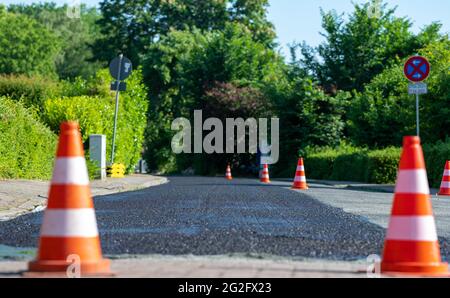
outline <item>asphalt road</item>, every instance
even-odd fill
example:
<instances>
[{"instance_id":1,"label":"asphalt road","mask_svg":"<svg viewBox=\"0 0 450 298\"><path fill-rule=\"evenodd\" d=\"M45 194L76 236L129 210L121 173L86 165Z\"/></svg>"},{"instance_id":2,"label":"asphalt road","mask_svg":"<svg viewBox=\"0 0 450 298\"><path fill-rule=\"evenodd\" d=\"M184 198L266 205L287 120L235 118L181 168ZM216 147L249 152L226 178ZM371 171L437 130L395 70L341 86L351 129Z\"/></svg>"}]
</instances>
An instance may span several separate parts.
<instances>
[{"instance_id":1,"label":"asphalt road","mask_svg":"<svg viewBox=\"0 0 450 298\"><path fill-rule=\"evenodd\" d=\"M383 225L355 211L350 212L342 208L335 198L340 196L349 200L360 201L369 193L338 189L317 185L307 192L296 192L287 188L288 183L275 183L271 185L262 185L257 180L239 179L229 182L222 178L184 177L171 177L170 183L141 191L97 197L95 203L98 224L101 235L103 251L106 255L148 255L153 254L176 255L218 255L241 254L245 255L319 258L335 260L356 260L365 259L368 255L381 253L385 232ZM36 247L42 216L42 212L27 215L5 222L0 222L0 245L19 247ZM441 243L444 259L448 259L450 248L450 238L443 237Z\"/></svg>"}]
</instances>

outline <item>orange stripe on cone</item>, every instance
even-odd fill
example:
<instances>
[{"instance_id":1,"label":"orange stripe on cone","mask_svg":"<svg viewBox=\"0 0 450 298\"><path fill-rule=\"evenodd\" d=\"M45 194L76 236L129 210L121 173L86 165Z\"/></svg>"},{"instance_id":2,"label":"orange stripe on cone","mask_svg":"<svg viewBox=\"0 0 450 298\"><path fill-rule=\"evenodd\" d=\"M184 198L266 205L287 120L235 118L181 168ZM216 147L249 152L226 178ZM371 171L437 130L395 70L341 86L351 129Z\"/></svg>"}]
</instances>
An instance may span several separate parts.
<instances>
[{"instance_id":1,"label":"orange stripe on cone","mask_svg":"<svg viewBox=\"0 0 450 298\"><path fill-rule=\"evenodd\" d=\"M230 180L234 180L233 179L231 171L231 167L232 166L228 165L226 171L226 179L232 181Z\"/></svg>"},{"instance_id":2,"label":"orange stripe on cone","mask_svg":"<svg viewBox=\"0 0 450 298\"><path fill-rule=\"evenodd\" d=\"M294 181L292 188L294 189L301 190L308 190L309 188L307 184L305 171L303 158L300 158L298 162L298 163L295 176Z\"/></svg>"},{"instance_id":3,"label":"orange stripe on cone","mask_svg":"<svg viewBox=\"0 0 450 298\"><path fill-rule=\"evenodd\" d=\"M385 241L381 271L386 274L402 274L422 276L448 276L448 264L442 262L431 203L423 153L419 137L405 137L396 186L393 209Z\"/></svg>"},{"instance_id":4,"label":"orange stripe on cone","mask_svg":"<svg viewBox=\"0 0 450 298\"><path fill-rule=\"evenodd\" d=\"M61 130L52 182L49 193L48 206L44 213L37 259L29 264L29 273L65 273L69 266L74 264L67 258L74 255L79 258L81 275L110 275L110 261L102 258L101 247L89 184L80 133L78 124L74 122L66 122L61 125Z\"/></svg>"},{"instance_id":5,"label":"orange stripe on cone","mask_svg":"<svg viewBox=\"0 0 450 298\"><path fill-rule=\"evenodd\" d=\"M446 164L444 171L443 177L439 193L438 194L442 196L450 196L450 161L447 161Z\"/></svg>"},{"instance_id":6,"label":"orange stripe on cone","mask_svg":"<svg viewBox=\"0 0 450 298\"><path fill-rule=\"evenodd\" d=\"M269 168L267 164L265 164L264 163L263 168L260 181L262 183L270 183Z\"/></svg>"}]
</instances>

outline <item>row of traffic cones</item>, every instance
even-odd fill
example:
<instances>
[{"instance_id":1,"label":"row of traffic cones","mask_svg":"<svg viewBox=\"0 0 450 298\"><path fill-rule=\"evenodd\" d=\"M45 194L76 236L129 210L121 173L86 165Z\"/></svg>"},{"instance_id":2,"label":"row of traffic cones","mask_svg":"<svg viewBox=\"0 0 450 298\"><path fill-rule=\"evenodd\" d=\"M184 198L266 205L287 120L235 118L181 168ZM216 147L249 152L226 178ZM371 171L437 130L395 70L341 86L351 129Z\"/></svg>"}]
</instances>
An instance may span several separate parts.
<instances>
[{"instance_id":1,"label":"row of traffic cones","mask_svg":"<svg viewBox=\"0 0 450 298\"><path fill-rule=\"evenodd\" d=\"M80 269L80 275L111 275L110 261L103 258L97 226L79 127L77 123L67 122L62 124L54 170L48 200L41 229L37 259L29 263L27 274L40 273L67 273L72 267ZM430 198L430 194L421 144L419 137L405 137L394 198L392 213L386 237L381 268L383 274L407 274L427 276L448 276L448 264L442 262L434 218ZM299 159L293 189L307 189L303 159ZM440 191L440 195L450 195L450 162L447 162ZM268 166L264 165L262 182L270 183ZM227 179L232 180L230 164L227 169Z\"/></svg>"},{"instance_id":2,"label":"row of traffic cones","mask_svg":"<svg viewBox=\"0 0 450 298\"><path fill-rule=\"evenodd\" d=\"M305 172L304 162L303 158L300 158L298 162L298 163L294 180L294 183L292 187L294 189L301 190L305 190L309 189L307 184ZM264 164L261 173L260 178L260 182L263 183L271 183L269 173L269 168L267 164ZM231 168L230 164L228 164L225 177L228 180L233 180L231 172Z\"/></svg>"}]
</instances>

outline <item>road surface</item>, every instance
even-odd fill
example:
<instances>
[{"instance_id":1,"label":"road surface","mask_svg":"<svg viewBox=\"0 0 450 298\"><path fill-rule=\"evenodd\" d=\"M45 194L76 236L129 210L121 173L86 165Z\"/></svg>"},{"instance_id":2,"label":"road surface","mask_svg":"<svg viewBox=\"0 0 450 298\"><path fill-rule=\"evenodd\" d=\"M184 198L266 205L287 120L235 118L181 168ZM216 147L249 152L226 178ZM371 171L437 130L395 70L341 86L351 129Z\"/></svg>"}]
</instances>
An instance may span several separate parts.
<instances>
[{"instance_id":1,"label":"road surface","mask_svg":"<svg viewBox=\"0 0 450 298\"><path fill-rule=\"evenodd\" d=\"M294 259L313 258L335 261L347 261L362 260L373 254L381 254L392 198L392 194L359 191L335 188L323 185L311 185L309 192L290 191L289 183L281 182L265 185L250 179L236 179L230 182L222 178L186 177L171 177L167 184L131 193L126 193L97 197L95 203L97 218L104 254L111 256L148 255L187 255L206 256L227 255L258 256L262 258L281 257ZM43 213L33 213L0 224L0 244L9 247L36 247ZM448 260L450 255L450 226L448 222L450 215L450 200L433 202L439 207L437 220L443 258Z\"/></svg>"}]
</instances>

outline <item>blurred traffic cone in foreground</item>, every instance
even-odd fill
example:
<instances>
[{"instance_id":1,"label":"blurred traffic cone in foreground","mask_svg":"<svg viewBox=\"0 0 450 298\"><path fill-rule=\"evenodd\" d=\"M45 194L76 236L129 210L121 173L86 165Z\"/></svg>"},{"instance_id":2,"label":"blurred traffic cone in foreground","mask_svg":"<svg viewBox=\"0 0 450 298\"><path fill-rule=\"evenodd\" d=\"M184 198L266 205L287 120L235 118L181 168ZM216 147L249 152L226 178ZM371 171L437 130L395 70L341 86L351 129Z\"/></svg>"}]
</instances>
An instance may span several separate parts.
<instances>
[{"instance_id":1,"label":"blurred traffic cone in foreground","mask_svg":"<svg viewBox=\"0 0 450 298\"><path fill-rule=\"evenodd\" d=\"M447 161L445 168L441 185L439 195L444 196L450 196L450 161Z\"/></svg>"},{"instance_id":2,"label":"blurred traffic cone in foreground","mask_svg":"<svg viewBox=\"0 0 450 298\"><path fill-rule=\"evenodd\" d=\"M307 184L306 179L304 163L303 158L300 158L298 162L298 163L294 180L294 183L292 187L294 189L303 190L307 190L309 189Z\"/></svg>"},{"instance_id":3,"label":"blurred traffic cone in foreground","mask_svg":"<svg viewBox=\"0 0 450 298\"><path fill-rule=\"evenodd\" d=\"M268 166L269 165L265 164L264 163L262 172L260 182L265 183L270 183L269 170Z\"/></svg>"},{"instance_id":4,"label":"blurred traffic cone in foreground","mask_svg":"<svg viewBox=\"0 0 450 298\"><path fill-rule=\"evenodd\" d=\"M381 269L382 273L391 274L403 274L421 276L439 276L448 275L448 264L442 262L430 197L430 193L424 159L419 137L405 137L396 186L391 218L387 232Z\"/></svg>"},{"instance_id":5,"label":"blurred traffic cone in foreground","mask_svg":"<svg viewBox=\"0 0 450 298\"><path fill-rule=\"evenodd\" d=\"M102 255L93 202L91 195L87 170L81 138L78 124L74 122L65 122L61 126L58 148L50 189L47 208L44 214L43 223L41 227L39 248L37 260L29 263L29 272L36 273L64 273L70 270L78 268L80 275L110 275L110 261L102 258Z\"/></svg>"},{"instance_id":6,"label":"blurred traffic cone in foreground","mask_svg":"<svg viewBox=\"0 0 450 298\"><path fill-rule=\"evenodd\" d=\"M229 180L233 180L231 172L231 166L228 164L226 171L226 179Z\"/></svg>"}]
</instances>

